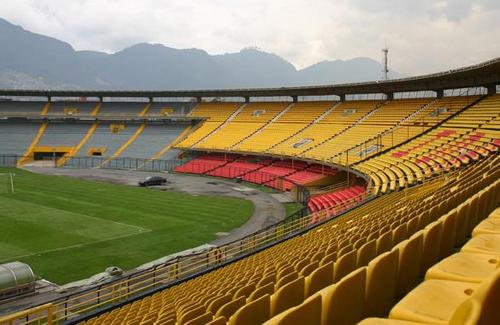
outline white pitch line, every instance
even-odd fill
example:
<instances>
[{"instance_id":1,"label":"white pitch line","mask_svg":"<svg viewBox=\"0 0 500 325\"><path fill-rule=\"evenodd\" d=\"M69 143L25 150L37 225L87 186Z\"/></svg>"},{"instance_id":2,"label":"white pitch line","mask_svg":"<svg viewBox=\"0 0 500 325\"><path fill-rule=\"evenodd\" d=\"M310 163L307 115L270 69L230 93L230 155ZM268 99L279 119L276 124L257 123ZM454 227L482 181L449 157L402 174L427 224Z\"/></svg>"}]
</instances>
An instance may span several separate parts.
<instances>
[{"instance_id":1,"label":"white pitch line","mask_svg":"<svg viewBox=\"0 0 500 325\"><path fill-rule=\"evenodd\" d=\"M150 232L153 230L141 228L141 232L132 234L123 235L112 237L106 239L88 242L62 247L57 248L28 254L9 257L9 260L12 260L27 257L44 254L54 252L66 250L76 248L80 248L84 247L103 242L110 241L123 238L130 237Z\"/></svg>"}]
</instances>

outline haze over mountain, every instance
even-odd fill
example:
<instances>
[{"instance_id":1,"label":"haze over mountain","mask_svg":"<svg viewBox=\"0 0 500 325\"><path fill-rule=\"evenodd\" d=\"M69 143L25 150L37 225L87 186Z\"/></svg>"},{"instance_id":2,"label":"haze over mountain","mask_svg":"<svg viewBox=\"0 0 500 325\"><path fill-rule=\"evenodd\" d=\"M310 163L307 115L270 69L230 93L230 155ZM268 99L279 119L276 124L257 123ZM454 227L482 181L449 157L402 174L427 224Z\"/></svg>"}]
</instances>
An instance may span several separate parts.
<instances>
[{"instance_id":1,"label":"haze over mountain","mask_svg":"<svg viewBox=\"0 0 500 325\"><path fill-rule=\"evenodd\" d=\"M201 49L177 49L158 44L139 43L112 54L94 51L75 51L70 44L50 37L29 32L0 18L0 88L89 89L191 89L292 86L328 84L377 80L381 77L382 65L371 58L356 58L349 60L323 61L300 70L279 56L252 48L243 49L239 52L219 55L211 55ZM390 77L395 78L402 76L396 72L391 72Z\"/></svg>"}]
</instances>

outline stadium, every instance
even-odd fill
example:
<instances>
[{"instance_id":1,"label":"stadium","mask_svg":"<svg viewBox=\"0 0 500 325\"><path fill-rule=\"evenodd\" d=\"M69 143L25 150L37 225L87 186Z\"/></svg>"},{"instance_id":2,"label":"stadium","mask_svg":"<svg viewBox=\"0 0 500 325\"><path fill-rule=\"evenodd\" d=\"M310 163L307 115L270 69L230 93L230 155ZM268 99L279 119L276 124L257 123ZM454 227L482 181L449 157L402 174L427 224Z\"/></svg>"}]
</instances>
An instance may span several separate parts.
<instances>
[{"instance_id":1,"label":"stadium","mask_svg":"<svg viewBox=\"0 0 500 325\"><path fill-rule=\"evenodd\" d=\"M500 45L493 36L500 34L500 0L451 1L290 0L202 1L3 0L0 10L0 325L496 325L500 325Z\"/></svg>"},{"instance_id":2,"label":"stadium","mask_svg":"<svg viewBox=\"0 0 500 325\"><path fill-rule=\"evenodd\" d=\"M15 277L14 286L1 286L2 308L1 324L440 324L498 324L500 229L499 161L500 133L500 58L479 64L441 73L385 81L303 87L160 91L0 90L0 135L1 195L3 224L2 267ZM286 216L262 222L244 232L230 232L251 220L254 207L248 196L228 197L223 195L137 188L129 185L153 173L180 187L227 184L233 188L286 197ZM111 262L127 270L114 269L99 281L51 290L49 283L65 284L102 271ZM131 176L128 185L108 181L114 176L117 181ZM25 236L35 228L37 236ZM217 232L224 232L214 245Z\"/></svg>"}]
</instances>

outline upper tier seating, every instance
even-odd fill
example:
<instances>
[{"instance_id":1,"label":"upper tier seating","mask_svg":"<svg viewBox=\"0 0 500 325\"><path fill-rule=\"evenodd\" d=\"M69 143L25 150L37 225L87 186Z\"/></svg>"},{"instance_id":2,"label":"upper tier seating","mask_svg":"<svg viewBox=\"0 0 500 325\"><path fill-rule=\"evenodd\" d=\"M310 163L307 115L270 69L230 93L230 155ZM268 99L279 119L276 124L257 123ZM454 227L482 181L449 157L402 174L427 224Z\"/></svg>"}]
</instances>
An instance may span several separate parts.
<instances>
[{"instance_id":1,"label":"upper tier seating","mask_svg":"<svg viewBox=\"0 0 500 325\"><path fill-rule=\"evenodd\" d=\"M250 103L245 105L242 109L230 122L216 130L213 134L207 137L206 139L195 146L196 148L213 149L211 148L224 149L228 149L235 145L262 127L290 105L290 103L270 102L272 103Z\"/></svg>"},{"instance_id":2,"label":"upper tier seating","mask_svg":"<svg viewBox=\"0 0 500 325\"><path fill-rule=\"evenodd\" d=\"M291 108L272 123L269 124L258 132L234 147L234 150L249 152L262 152L283 141L290 137L293 134L299 132L312 123L323 114L333 107L336 103L328 102L302 102L300 103L295 103Z\"/></svg>"},{"instance_id":3,"label":"upper tier seating","mask_svg":"<svg viewBox=\"0 0 500 325\"><path fill-rule=\"evenodd\" d=\"M74 116L85 115L90 116L99 102L74 102L60 101L51 102L49 113L51 115L69 115Z\"/></svg>"},{"instance_id":4,"label":"upper tier seating","mask_svg":"<svg viewBox=\"0 0 500 325\"><path fill-rule=\"evenodd\" d=\"M367 160L354 166L354 168L370 175L376 192L380 191L384 192L411 185L435 174L455 168L480 158L498 150L496 142L500 137L500 128L495 122L500 114L500 95L495 95L482 100L477 104L465 110L437 128L405 144L376 157Z\"/></svg>"},{"instance_id":5,"label":"upper tier seating","mask_svg":"<svg viewBox=\"0 0 500 325\"><path fill-rule=\"evenodd\" d=\"M199 103L191 112L190 116L207 118L207 121L204 122L196 129L183 141L179 143L177 147L182 148L188 148L196 144L203 139L220 126L243 104L239 103L227 103L211 102L209 103Z\"/></svg>"},{"instance_id":6,"label":"upper tier seating","mask_svg":"<svg viewBox=\"0 0 500 325\"><path fill-rule=\"evenodd\" d=\"M147 102L130 102L126 103L122 102L103 102L98 116L124 116L124 117L128 116L135 117L139 115L148 104Z\"/></svg>"},{"instance_id":7,"label":"upper tier seating","mask_svg":"<svg viewBox=\"0 0 500 325\"><path fill-rule=\"evenodd\" d=\"M303 234L208 273L107 312L88 320L84 324L121 323L154 324L195 324L212 322L216 324L247 324L257 320L258 324L269 320L268 324L290 324L290 317L300 322L310 322L314 324L354 324L366 317L382 315L390 309L394 297L402 295L410 289L421 269L420 258L423 245L432 248L424 251L436 252L433 242L426 242L424 229L435 221L442 220L453 209L470 198L478 200L470 214L481 218L499 204L498 197L489 185L498 181L500 162L499 156L491 156L449 177L443 177L403 192L392 193L374 200ZM452 236L443 247L442 252L450 251L456 241L455 232L462 234L461 228L447 221L441 221L440 227L449 227L442 231ZM388 278L395 279L391 287L385 279L388 274L393 274ZM426 259L431 266L436 257L431 256ZM382 257L374 259L384 253Z\"/></svg>"},{"instance_id":8,"label":"upper tier seating","mask_svg":"<svg viewBox=\"0 0 500 325\"><path fill-rule=\"evenodd\" d=\"M29 115L37 115L41 113L42 109L47 102L27 101L0 101L0 116L5 115L5 116L14 115L24 114Z\"/></svg>"},{"instance_id":9,"label":"upper tier seating","mask_svg":"<svg viewBox=\"0 0 500 325\"><path fill-rule=\"evenodd\" d=\"M271 153L292 156L300 156L300 153L312 148L353 126L358 121L366 116L382 103L376 101L351 101L339 103L326 115L322 119L318 120L307 128L296 134L290 133L287 140L268 150Z\"/></svg>"}]
</instances>

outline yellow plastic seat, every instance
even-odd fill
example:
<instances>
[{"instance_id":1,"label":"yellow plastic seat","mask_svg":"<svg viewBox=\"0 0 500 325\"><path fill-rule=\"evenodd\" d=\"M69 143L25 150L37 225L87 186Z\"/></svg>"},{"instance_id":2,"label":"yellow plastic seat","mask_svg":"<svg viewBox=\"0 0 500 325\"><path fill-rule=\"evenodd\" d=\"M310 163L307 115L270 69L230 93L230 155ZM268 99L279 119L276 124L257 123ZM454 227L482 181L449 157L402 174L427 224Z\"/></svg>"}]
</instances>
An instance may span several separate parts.
<instances>
[{"instance_id":1,"label":"yellow plastic seat","mask_svg":"<svg viewBox=\"0 0 500 325\"><path fill-rule=\"evenodd\" d=\"M318 268L305 278L305 297L309 297L314 293L333 283L333 262L324 265Z\"/></svg>"},{"instance_id":2,"label":"yellow plastic seat","mask_svg":"<svg viewBox=\"0 0 500 325\"><path fill-rule=\"evenodd\" d=\"M233 300L242 296L247 297L254 291L256 286L255 283L251 283L244 286L242 287L236 291L233 297Z\"/></svg>"},{"instance_id":3,"label":"yellow plastic seat","mask_svg":"<svg viewBox=\"0 0 500 325\"><path fill-rule=\"evenodd\" d=\"M392 247L392 231L387 231L380 235L376 242L377 248L377 254L379 255L383 253L384 252L389 251Z\"/></svg>"},{"instance_id":4,"label":"yellow plastic seat","mask_svg":"<svg viewBox=\"0 0 500 325\"><path fill-rule=\"evenodd\" d=\"M229 302L225 304L221 307L219 309L216 313L214 317L216 318L221 316L225 317L226 321L240 308L245 305L246 300L246 296L240 296L240 297Z\"/></svg>"},{"instance_id":5,"label":"yellow plastic seat","mask_svg":"<svg viewBox=\"0 0 500 325\"><path fill-rule=\"evenodd\" d=\"M365 305L366 270L365 266L350 273L337 283L323 289L308 299L321 295L322 303L321 325L336 324L355 324L363 318Z\"/></svg>"},{"instance_id":6,"label":"yellow plastic seat","mask_svg":"<svg viewBox=\"0 0 500 325\"><path fill-rule=\"evenodd\" d=\"M422 275L433 265L439 260L439 250L436 248L439 248L441 239L441 233L442 229L441 222L436 221L429 224L424 228L423 233L424 234L423 241L423 247L421 267L421 273Z\"/></svg>"},{"instance_id":7,"label":"yellow plastic seat","mask_svg":"<svg viewBox=\"0 0 500 325\"><path fill-rule=\"evenodd\" d=\"M396 286L398 263L398 251L395 250L381 254L370 262L368 263L366 277L365 308L365 316L377 316L381 317L387 315L394 302L396 291Z\"/></svg>"},{"instance_id":8,"label":"yellow plastic seat","mask_svg":"<svg viewBox=\"0 0 500 325\"><path fill-rule=\"evenodd\" d=\"M196 318L201 315L202 315L206 312L206 308L203 306L200 306L190 309L182 314L178 319L178 324L181 325L188 322L189 321Z\"/></svg>"},{"instance_id":9,"label":"yellow plastic seat","mask_svg":"<svg viewBox=\"0 0 500 325\"><path fill-rule=\"evenodd\" d=\"M358 323L356 324L361 325L417 325L430 324L428 323L417 322L413 322L402 320L392 319L382 318L365 318L365 319Z\"/></svg>"},{"instance_id":10,"label":"yellow plastic seat","mask_svg":"<svg viewBox=\"0 0 500 325\"><path fill-rule=\"evenodd\" d=\"M276 284L275 286L275 290L277 290L282 287L288 283L292 282L292 281L297 279L299 276L298 277L298 272L294 271L280 278L279 279Z\"/></svg>"},{"instance_id":11,"label":"yellow plastic seat","mask_svg":"<svg viewBox=\"0 0 500 325\"><path fill-rule=\"evenodd\" d=\"M486 234L483 234L472 237L462 248L461 251L466 252L477 253L496 254L500 254L500 236L496 235Z\"/></svg>"},{"instance_id":12,"label":"yellow plastic seat","mask_svg":"<svg viewBox=\"0 0 500 325\"><path fill-rule=\"evenodd\" d=\"M215 318L211 321L206 323L206 325L226 325L226 320L222 315L221 317Z\"/></svg>"},{"instance_id":13,"label":"yellow plastic seat","mask_svg":"<svg viewBox=\"0 0 500 325\"><path fill-rule=\"evenodd\" d=\"M186 322L185 325L201 325L209 323L211 320L212 322L213 317L212 313L208 312L204 312L206 313L200 315L197 317ZM164 324L162 321L160 324Z\"/></svg>"},{"instance_id":14,"label":"yellow plastic seat","mask_svg":"<svg viewBox=\"0 0 500 325\"><path fill-rule=\"evenodd\" d=\"M248 303L236 311L233 316L229 320L229 325L246 325L261 324L270 319L270 295L266 294Z\"/></svg>"},{"instance_id":15,"label":"yellow plastic seat","mask_svg":"<svg viewBox=\"0 0 500 325\"><path fill-rule=\"evenodd\" d=\"M266 294L272 295L273 294L275 290L275 286L273 282L270 282L265 285L259 287L252 292L247 299L247 302L251 302L265 295Z\"/></svg>"},{"instance_id":16,"label":"yellow plastic seat","mask_svg":"<svg viewBox=\"0 0 500 325\"><path fill-rule=\"evenodd\" d=\"M423 234L421 230L409 239L402 242L393 248L393 250L397 250L399 258L398 260L397 283L396 295L400 297L404 295L418 284L421 272L421 265L423 245Z\"/></svg>"},{"instance_id":17,"label":"yellow plastic seat","mask_svg":"<svg viewBox=\"0 0 500 325\"><path fill-rule=\"evenodd\" d=\"M218 297L211 302L208 306L207 310L213 313L214 314L224 305L232 300L232 294L226 294L226 295Z\"/></svg>"},{"instance_id":18,"label":"yellow plastic seat","mask_svg":"<svg viewBox=\"0 0 500 325\"><path fill-rule=\"evenodd\" d=\"M393 245L397 244L401 242L407 238L407 225L404 223L395 228L393 231L392 241Z\"/></svg>"},{"instance_id":19,"label":"yellow plastic seat","mask_svg":"<svg viewBox=\"0 0 500 325\"><path fill-rule=\"evenodd\" d=\"M452 211L445 215L437 219L442 222L442 232L440 244L439 249L439 258L443 259L453 253L455 244L456 220L456 210L452 210Z\"/></svg>"},{"instance_id":20,"label":"yellow plastic seat","mask_svg":"<svg viewBox=\"0 0 500 325\"><path fill-rule=\"evenodd\" d=\"M357 260L356 264L358 268L364 266L366 266L376 255L376 242L377 241L373 240L366 243L359 248L357 252Z\"/></svg>"},{"instance_id":21,"label":"yellow plastic seat","mask_svg":"<svg viewBox=\"0 0 500 325\"><path fill-rule=\"evenodd\" d=\"M456 309L467 299L472 295L473 291L479 287L479 284L467 282L450 281L442 280L428 280L423 282L409 293L393 307L388 318L428 323L439 324L448 324Z\"/></svg>"},{"instance_id":22,"label":"yellow plastic seat","mask_svg":"<svg viewBox=\"0 0 500 325\"><path fill-rule=\"evenodd\" d=\"M272 318L268 321L263 324L267 325L289 325L296 324L321 325L321 315L322 311L321 296L313 296L308 299L298 306L289 309Z\"/></svg>"},{"instance_id":23,"label":"yellow plastic seat","mask_svg":"<svg viewBox=\"0 0 500 325\"><path fill-rule=\"evenodd\" d=\"M304 298L305 281L304 277L300 277L285 285L276 291L271 297L271 316L274 316L289 308L296 306L303 302Z\"/></svg>"},{"instance_id":24,"label":"yellow plastic seat","mask_svg":"<svg viewBox=\"0 0 500 325\"><path fill-rule=\"evenodd\" d=\"M490 255L475 253L460 252L450 256L431 267L426 274L426 279L437 279L457 281L482 283L489 276L500 266L500 255Z\"/></svg>"},{"instance_id":25,"label":"yellow plastic seat","mask_svg":"<svg viewBox=\"0 0 500 325\"><path fill-rule=\"evenodd\" d=\"M334 264L334 283L338 281L344 277L346 275L353 271L356 267L357 256L356 251L353 250L339 257L337 261Z\"/></svg>"},{"instance_id":26,"label":"yellow plastic seat","mask_svg":"<svg viewBox=\"0 0 500 325\"><path fill-rule=\"evenodd\" d=\"M500 218L486 218L477 225L474 229L472 233L473 237L478 235L485 234L497 235L500 236Z\"/></svg>"}]
</instances>

